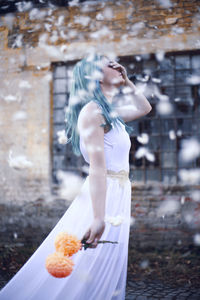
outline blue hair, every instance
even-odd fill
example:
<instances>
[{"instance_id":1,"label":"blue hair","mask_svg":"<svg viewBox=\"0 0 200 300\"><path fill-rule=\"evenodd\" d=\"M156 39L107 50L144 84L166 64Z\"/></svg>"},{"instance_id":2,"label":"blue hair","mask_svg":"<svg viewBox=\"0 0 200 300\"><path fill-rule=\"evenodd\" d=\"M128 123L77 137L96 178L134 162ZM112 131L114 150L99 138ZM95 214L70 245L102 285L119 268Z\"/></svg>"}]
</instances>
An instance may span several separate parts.
<instances>
[{"instance_id":1,"label":"blue hair","mask_svg":"<svg viewBox=\"0 0 200 300\"><path fill-rule=\"evenodd\" d=\"M118 116L113 118L111 113L112 113L114 106L113 102L110 104L102 92L99 81L102 75L102 71L101 62L104 56L99 54L94 54L83 59L76 64L73 70L73 75L70 90L69 103L65 110L65 133L68 139L67 143L71 142L72 148L73 153L77 156L81 156L80 145L80 139L79 134L77 128L77 123L79 114L84 105L91 101L97 102L102 109L102 113L107 123L100 126L107 126L112 127L112 124L115 124L118 120L125 125L126 131L130 134L133 130L133 128L125 124L125 122Z\"/></svg>"}]
</instances>

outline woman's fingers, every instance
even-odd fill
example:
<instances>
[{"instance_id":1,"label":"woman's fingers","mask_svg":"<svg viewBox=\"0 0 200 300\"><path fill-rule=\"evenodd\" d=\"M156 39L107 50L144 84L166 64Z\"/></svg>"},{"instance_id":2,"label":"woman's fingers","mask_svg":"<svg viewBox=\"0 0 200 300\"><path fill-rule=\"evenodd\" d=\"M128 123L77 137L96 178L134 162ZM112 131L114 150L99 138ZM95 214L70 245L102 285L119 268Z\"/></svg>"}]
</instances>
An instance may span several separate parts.
<instances>
[{"instance_id":1,"label":"woman's fingers","mask_svg":"<svg viewBox=\"0 0 200 300\"><path fill-rule=\"evenodd\" d=\"M94 247L96 248L98 244L98 240L99 239L95 238L94 243Z\"/></svg>"},{"instance_id":2,"label":"woman's fingers","mask_svg":"<svg viewBox=\"0 0 200 300\"><path fill-rule=\"evenodd\" d=\"M93 243L93 242L95 238L95 236L93 232L92 233L91 231L90 236L87 240L87 243Z\"/></svg>"},{"instance_id":3,"label":"woman's fingers","mask_svg":"<svg viewBox=\"0 0 200 300\"><path fill-rule=\"evenodd\" d=\"M92 244L88 247L95 248L96 248L98 244L98 242L102 235L104 231L105 227L105 221L102 221L98 219L94 219L94 220L91 226L85 234L82 240L82 242L87 242L85 243Z\"/></svg>"},{"instance_id":4,"label":"woman's fingers","mask_svg":"<svg viewBox=\"0 0 200 300\"><path fill-rule=\"evenodd\" d=\"M83 237L81 241L85 240L85 241L89 238L90 234L90 230L88 230Z\"/></svg>"},{"instance_id":5,"label":"woman's fingers","mask_svg":"<svg viewBox=\"0 0 200 300\"><path fill-rule=\"evenodd\" d=\"M112 68L117 69L119 69L121 73L125 76L126 76L126 71L124 67L118 63L116 62L110 62L110 64L109 64Z\"/></svg>"},{"instance_id":6,"label":"woman's fingers","mask_svg":"<svg viewBox=\"0 0 200 300\"><path fill-rule=\"evenodd\" d=\"M123 66L118 63L114 61L111 61L109 64L110 66L115 67L121 67Z\"/></svg>"},{"instance_id":7,"label":"woman's fingers","mask_svg":"<svg viewBox=\"0 0 200 300\"><path fill-rule=\"evenodd\" d=\"M120 68L122 67L118 64L113 64L115 63L111 64L111 67L114 68Z\"/></svg>"},{"instance_id":8,"label":"woman's fingers","mask_svg":"<svg viewBox=\"0 0 200 300\"><path fill-rule=\"evenodd\" d=\"M91 246L89 247L93 248L96 248L98 244L98 239L96 238L95 237L94 241L93 241Z\"/></svg>"}]
</instances>

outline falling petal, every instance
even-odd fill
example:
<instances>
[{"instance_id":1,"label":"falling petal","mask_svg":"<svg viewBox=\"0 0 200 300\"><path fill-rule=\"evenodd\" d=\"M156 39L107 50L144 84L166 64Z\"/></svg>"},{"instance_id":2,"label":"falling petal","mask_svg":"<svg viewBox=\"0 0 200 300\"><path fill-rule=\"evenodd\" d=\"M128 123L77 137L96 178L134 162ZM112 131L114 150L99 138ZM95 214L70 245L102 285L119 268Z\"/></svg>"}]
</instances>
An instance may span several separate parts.
<instances>
[{"instance_id":1,"label":"falling petal","mask_svg":"<svg viewBox=\"0 0 200 300\"><path fill-rule=\"evenodd\" d=\"M199 202L200 202L200 191L194 190L195 191L191 191L191 196L194 201Z\"/></svg>"},{"instance_id":2,"label":"falling petal","mask_svg":"<svg viewBox=\"0 0 200 300\"><path fill-rule=\"evenodd\" d=\"M106 216L105 218L105 222L108 222L114 226L118 226L121 225L124 220L124 217L123 217L119 215L118 215L114 217L112 216Z\"/></svg>"},{"instance_id":3,"label":"falling petal","mask_svg":"<svg viewBox=\"0 0 200 300\"><path fill-rule=\"evenodd\" d=\"M140 148L136 151L135 156L138 160L139 159L144 156L146 157L146 159L153 162L155 159L155 158L154 154L150 152L148 148L144 147L138 147Z\"/></svg>"},{"instance_id":4,"label":"falling petal","mask_svg":"<svg viewBox=\"0 0 200 300\"><path fill-rule=\"evenodd\" d=\"M174 4L170 1L172 0L156 0L158 4L164 8L168 8L173 7Z\"/></svg>"},{"instance_id":5,"label":"falling petal","mask_svg":"<svg viewBox=\"0 0 200 300\"><path fill-rule=\"evenodd\" d=\"M169 133L169 138L172 140L174 140L176 137L175 131L174 130L170 130Z\"/></svg>"},{"instance_id":6,"label":"falling petal","mask_svg":"<svg viewBox=\"0 0 200 300\"><path fill-rule=\"evenodd\" d=\"M158 102L156 107L159 114L163 115L167 115L172 113L173 112L173 108L172 104L168 101L160 101L159 104Z\"/></svg>"},{"instance_id":7,"label":"falling petal","mask_svg":"<svg viewBox=\"0 0 200 300\"><path fill-rule=\"evenodd\" d=\"M27 119L27 113L24 111L17 111L17 112L13 114L12 121L25 120Z\"/></svg>"},{"instance_id":8,"label":"falling petal","mask_svg":"<svg viewBox=\"0 0 200 300\"><path fill-rule=\"evenodd\" d=\"M178 171L178 175L179 175L181 181L182 181L186 184L199 184L200 182L200 168L194 168L192 169L181 169Z\"/></svg>"},{"instance_id":9,"label":"falling petal","mask_svg":"<svg viewBox=\"0 0 200 300\"><path fill-rule=\"evenodd\" d=\"M158 51L157 51L155 55L156 58L158 62L159 62L163 61L165 54L166 53L162 50Z\"/></svg>"},{"instance_id":10,"label":"falling petal","mask_svg":"<svg viewBox=\"0 0 200 300\"><path fill-rule=\"evenodd\" d=\"M78 15L79 16L75 16L74 19L74 23L80 24L84 26L87 26L91 20L90 17L86 16L82 16Z\"/></svg>"},{"instance_id":11,"label":"falling petal","mask_svg":"<svg viewBox=\"0 0 200 300\"><path fill-rule=\"evenodd\" d=\"M32 87L30 83L29 82L25 80L21 80L19 84L19 88L31 89L30 88Z\"/></svg>"},{"instance_id":12,"label":"falling petal","mask_svg":"<svg viewBox=\"0 0 200 300\"><path fill-rule=\"evenodd\" d=\"M147 268L149 265L149 260L144 260L140 263L140 267L143 269Z\"/></svg>"},{"instance_id":13,"label":"falling petal","mask_svg":"<svg viewBox=\"0 0 200 300\"><path fill-rule=\"evenodd\" d=\"M61 144L67 144L68 138L66 137L65 130L62 130L57 132L58 138L58 143Z\"/></svg>"},{"instance_id":14,"label":"falling petal","mask_svg":"<svg viewBox=\"0 0 200 300\"><path fill-rule=\"evenodd\" d=\"M196 75L191 75L191 76L186 78L186 82L189 84L194 85L199 85L200 83L200 76Z\"/></svg>"},{"instance_id":15,"label":"falling petal","mask_svg":"<svg viewBox=\"0 0 200 300\"><path fill-rule=\"evenodd\" d=\"M174 214L178 211L180 207L180 203L177 200L173 199L167 199L162 202L157 210L157 216L160 217L164 215L169 215Z\"/></svg>"},{"instance_id":16,"label":"falling petal","mask_svg":"<svg viewBox=\"0 0 200 300\"><path fill-rule=\"evenodd\" d=\"M179 153L179 158L184 161L187 162L189 162L197 158L200 154L200 144L198 140L194 137L190 137L192 138L182 140L181 147L182 147ZM188 150L189 148L189 152Z\"/></svg>"},{"instance_id":17,"label":"falling petal","mask_svg":"<svg viewBox=\"0 0 200 300\"><path fill-rule=\"evenodd\" d=\"M137 139L140 143L145 144L147 144L149 140L149 138L148 134L144 133L141 134L141 135L137 137Z\"/></svg>"},{"instance_id":18,"label":"falling petal","mask_svg":"<svg viewBox=\"0 0 200 300\"><path fill-rule=\"evenodd\" d=\"M200 246L200 234L198 233L194 235L194 241L195 245Z\"/></svg>"},{"instance_id":19,"label":"falling petal","mask_svg":"<svg viewBox=\"0 0 200 300\"><path fill-rule=\"evenodd\" d=\"M22 155L20 156L12 157L12 150L9 151L9 155L8 162L10 167L15 169L18 170L29 168L33 166L33 164L30 160L29 162L26 157Z\"/></svg>"},{"instance_id":20,"label":"falling petal","mask_svg":"<svg viewBox=\"0 0 200 300\"><path fill-rule=\"evenodd\" d=\"M84 180L79 176L75 174L72 172L65 172L61 170L58 170L56 174L58 180L62 181L61 182L59 189L59 195L69 201L71 201L78 195L80 191Z\"/></svg>"},{"instance_id":21,"label":"falling petal","mask_svg":"<svg viewBox=\"0 0 200 300\"><path fill-rule=\"evenodd\" d=\"M17 101L17 97L13 95L8 95L4 97L4 100L7 102L12 102Z\"/></svg>"},{"instance_id":22,"label":"falling petal","mask_svg":"<svg viewBox=\"0 0 200 300\"><path fill-rule=\"evenodd\" d=\"M31 1L27 2L23 1L18 2L16 3L17 9L19 12L22 12L30 10L33 6L33 2L32 4Z\"/></svg>"},{"instance_id":23,"label":"falling petal","mask_svg":"<svg viewBox=\"0 0 200 300\"><path fill-rule=\"evenodd\" d=\"M131 216L130 219L130 226L133 226L135 224L136 220L135 218Z\"/></svg>"}]
</instances>

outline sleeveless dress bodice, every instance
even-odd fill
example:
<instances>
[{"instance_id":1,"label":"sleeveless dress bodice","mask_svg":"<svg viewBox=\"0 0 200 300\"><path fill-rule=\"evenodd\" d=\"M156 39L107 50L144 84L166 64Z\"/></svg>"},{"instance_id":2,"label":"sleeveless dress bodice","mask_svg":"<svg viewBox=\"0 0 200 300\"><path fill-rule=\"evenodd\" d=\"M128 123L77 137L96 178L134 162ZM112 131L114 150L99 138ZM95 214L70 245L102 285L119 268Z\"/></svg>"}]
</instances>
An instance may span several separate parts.
<instances>
[{"instance_id":1,"label":"sleeveless dress bodice","mask_svg":"<svg viewBox=\"0 0 200 300\"><path fill-rule=\"evenodd\" d=\"M131 145L131 143L129 135L126 130L124 124L122 124L118 119L116 124L112 125L112 129L108 132L104 134L104 149L106 165L106 168L113 171L117 172L121 170L124 170L129 172L129 153ZM89 164L89 157L80 131L80 149L83 156L86 162Z\"/></svg>"}]
</instances>

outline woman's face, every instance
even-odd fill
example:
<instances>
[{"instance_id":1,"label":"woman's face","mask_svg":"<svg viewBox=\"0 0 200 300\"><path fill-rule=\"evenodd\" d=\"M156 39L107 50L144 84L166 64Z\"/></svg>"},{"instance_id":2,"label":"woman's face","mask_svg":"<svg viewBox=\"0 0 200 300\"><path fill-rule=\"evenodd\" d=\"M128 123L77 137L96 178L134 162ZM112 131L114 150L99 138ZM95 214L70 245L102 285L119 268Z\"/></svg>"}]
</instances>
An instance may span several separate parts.
<instances>
[{"instance_id":1,"label":"woman's face","mask_svg":"<svg viewBox=\"0 0 200 300\"><path fill-rule=\"evenodd\" d=\"M125 82L120 70L119 69L115 69L111 66L109 65L110 61L107 57L103 57L102 61L103 67L102 66L103 77L101 81L101 84L108 85L113 85L117 87L118 87L124 84L124 82Z\"/></svg>"}]
</instances>

